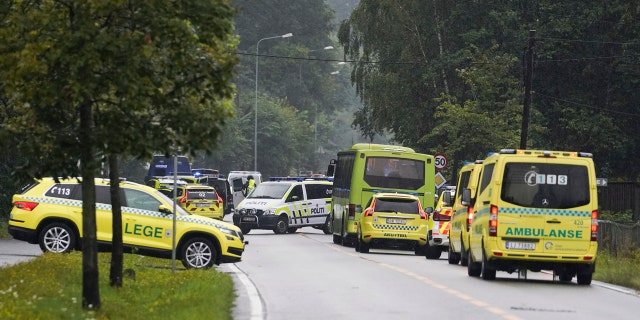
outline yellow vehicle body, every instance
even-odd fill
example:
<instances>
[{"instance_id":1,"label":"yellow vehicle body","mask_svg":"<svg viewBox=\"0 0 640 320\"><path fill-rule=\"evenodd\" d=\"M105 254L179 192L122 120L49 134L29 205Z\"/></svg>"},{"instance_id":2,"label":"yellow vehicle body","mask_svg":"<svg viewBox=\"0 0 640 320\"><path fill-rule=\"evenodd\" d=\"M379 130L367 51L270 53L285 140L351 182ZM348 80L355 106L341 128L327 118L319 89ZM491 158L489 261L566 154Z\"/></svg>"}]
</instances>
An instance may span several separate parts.
<instances>
[{"instance_id":1,"label":"yellow vehicle body","mask_svg":"<svg viewBox=\"0 0 640 320\"><path fill-rule=\"evenodd\" d=\"M460 170L456 187L456 193L453 202L449 233L449 246L448 261L451 265L460 263L465 267L468 261L467 256L469 248L469 242L468 233L473 215L473 205L475 201L477 188L482 167L482 160L475 160L477 161L464 165ZM463 202L462 195L465 192L469 194L469 200Z\"/></svg>"},{"instance_id":2,"label":"yellow vehicle body","mask_svg":"<svg viewBox=\"0 0 640 320\"><path fill-rule=\"evenodd\" d=\"M410 194L418 197L423 205L429 206L428 211L433 211L435 191L435 165L433 156L416 152L411 148L399 146L376 144L360 143L338 153L336 158L329 167L329 177L334 172L334 189L332 199L333 205L329 221L334 243L349 246L355 245L357 239L358 227L357 222L362 214L368 200L376 193L384 192Z\"/></svg>"},{"instance_id":3,"label":"yellow vehicle body","mask_svg":"<svg viewBox=\"0 0 640 320\"><path fill-rule=\"evenodd\" d=\"M481 277L486 280L494 279L498 270L506 272L551 270L562 281L570 281L576 274L578 284L590 284L595 267L597 247L597 217L598 211L595 169L591 154L574 152L505 149L486 158L483 163L469 236L468 275Z\"/></svg>"},{"instance_id":4,"label":"yellow vehicle body","mask_svg":"<svg viewBox=\"0 0 640 320\"><path fill-rule=\"evenodd\" d=\"M124 181L120 183L122 218L122 239L125 250L156 257L171 258L173 238L175 233L177 258L181 259L185 268L208 268L215 264L240 261L245 247L244 237L240 229L231 224L188 213L177 206L174 226L173 201L153 188L135 183ZM83 236L82 187L77 179L63 179L58 182L51 178L45 178L36 181L21 192L13 196L13 208L10 214L9 232L15 239L39 244L43 251L60 252L68 252L72 250L80 250ZM99 246L110 246L113 236L109 179L96 179L96 235Z\"/></svg>"},{"instance_id":5,"label":"yellow vehicle body","mask_svg":"<svg viewBox=\"0 0 640 320\"><path fill-rule=\"evenodd\" d=\"M224 216L224 204L222 199L213 187L209 186L194 184L189 184L187 185L177 187L176 198L177 203L184 209L191 214L195 214L211 218L222 220Z\"/></svg>"},{"instance_id":6,"label":"yellow vehicle body","mask_svg":"<svg viewBox=\"0 0 640 320\"><path fill-rule=\"evenodd\" d=\"M419 199L415 196L406 194L386 193L379 193L371 197L366 208L358 221L358 235L355 250L362 253L368 253L370 248L408 250L413 250L418 255L423 254L427 243L426 237L428 226L428 217L421 207Z\"/></svg>"}]
</instances>

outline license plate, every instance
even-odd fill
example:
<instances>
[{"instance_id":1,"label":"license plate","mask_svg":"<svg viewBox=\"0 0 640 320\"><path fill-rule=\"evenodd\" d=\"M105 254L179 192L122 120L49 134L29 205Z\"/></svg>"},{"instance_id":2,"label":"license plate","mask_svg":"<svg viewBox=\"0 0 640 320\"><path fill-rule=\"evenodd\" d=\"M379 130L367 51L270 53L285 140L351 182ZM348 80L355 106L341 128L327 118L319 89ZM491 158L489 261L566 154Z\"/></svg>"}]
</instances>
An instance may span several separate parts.
<instances>
[{"instance_id":1,"label":"license plate","mask_svg":"<svg viewBox=\"0 0 640 320\"><path fill-rule=\"evenodd\" d=\"M505 245L507 249L522 250L535 250L536 246L536 244L531 242L511 242L507 241Z\"/></svg>"},{"instance_id":2,"label":"license plate","mask_svg":"<svg viewBox=\"0 0 640 320\"><path fill-rule=\"evenodd\" d=\"M202 208L209 207L209 203L196 203L196 207L198 208Z\"/></svg>"},{"instance_id":3,"label":"license plate","mask_svg":"<svg viewBox=\"0 0 640 320\"><path fill-rule=\"evenodd\" d=\"M242 218L241 216L241 221L246 222L254 222L256 221L256 217L254 216L243 216Z\"/></svg>"},{"instance_id":4,"label":"license plate","mask_svg":"<svg viewBox=\"0 0 640 320\"><path fill-rule=\"evenodd\" d=\"M387 218L386 221L387 224L406 224L406 220L405 219L391 218Z\"/></svg>"}]
</instances>

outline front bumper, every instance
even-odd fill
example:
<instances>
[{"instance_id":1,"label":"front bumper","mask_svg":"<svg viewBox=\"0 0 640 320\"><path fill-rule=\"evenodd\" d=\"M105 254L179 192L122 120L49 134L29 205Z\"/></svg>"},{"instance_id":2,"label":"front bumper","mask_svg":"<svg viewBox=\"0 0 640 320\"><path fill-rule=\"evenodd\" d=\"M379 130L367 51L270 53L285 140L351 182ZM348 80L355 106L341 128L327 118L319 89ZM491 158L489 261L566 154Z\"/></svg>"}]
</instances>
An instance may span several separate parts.
<instances>
[{"instance_id":1,"label":"front bumper","mask_svg":"<svg viewBox=\"0 0 640 320\"><path fill-rule=\"evenodd\" d=\"M235 226L242 227L253 229L273 229L276 225L278 220L278 216L272 215L259 215L247 214L243 215L237 214L233 214L233 222Z\"/></svg>"}]
</instances>

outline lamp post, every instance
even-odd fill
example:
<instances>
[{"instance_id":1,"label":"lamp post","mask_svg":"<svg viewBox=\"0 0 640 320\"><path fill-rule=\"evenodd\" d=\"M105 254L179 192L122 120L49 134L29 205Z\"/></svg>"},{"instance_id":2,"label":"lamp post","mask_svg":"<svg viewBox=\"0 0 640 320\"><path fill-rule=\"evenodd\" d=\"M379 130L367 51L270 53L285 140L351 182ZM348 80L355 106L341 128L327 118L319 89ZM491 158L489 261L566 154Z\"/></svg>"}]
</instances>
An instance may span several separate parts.
<instances>
[{"instance_id":1,"label":"lamp post","mask_svg":"<svg viewBox=\"0 0 640 320\"><path fill-rule=\"evenodd\" d=\"M254 171L257 171L257 149L258 115L258 74L259 52L259 46L261 41L270 39L285 38L292 37L293 35L292 33L288 33L283 35L263 38L258 41L256 46L255 69L255 97L254 120Z\"/></svg>"}]
</instances>

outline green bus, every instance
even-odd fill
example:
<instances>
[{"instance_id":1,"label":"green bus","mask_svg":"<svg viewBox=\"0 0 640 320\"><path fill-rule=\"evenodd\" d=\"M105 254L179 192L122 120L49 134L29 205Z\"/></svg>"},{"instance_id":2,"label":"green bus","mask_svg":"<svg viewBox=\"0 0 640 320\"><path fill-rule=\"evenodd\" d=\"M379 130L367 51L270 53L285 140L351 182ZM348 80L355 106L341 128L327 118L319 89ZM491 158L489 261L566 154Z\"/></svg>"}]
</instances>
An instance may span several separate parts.
<instances>
[{"instance_id":1,"label":"green bus","mask_svg":"<svg viewBox=\"0 0 640 320\"><path fill-rule=\"evenodd\" d=\"M353 145L350 149L338 152L337 159L331 160L328 171L329 176L333 175L332 208L328 223L333 236L333 243L349 246L355 244L357 232L357 222L372 195L379 192L393 192L411 194L419 197L422 206L429 208L434 207L435 181L435 171L434 156L425 154L417 153L411 148L399 146L363 143Z\"/></svg>"}]
</instances>

